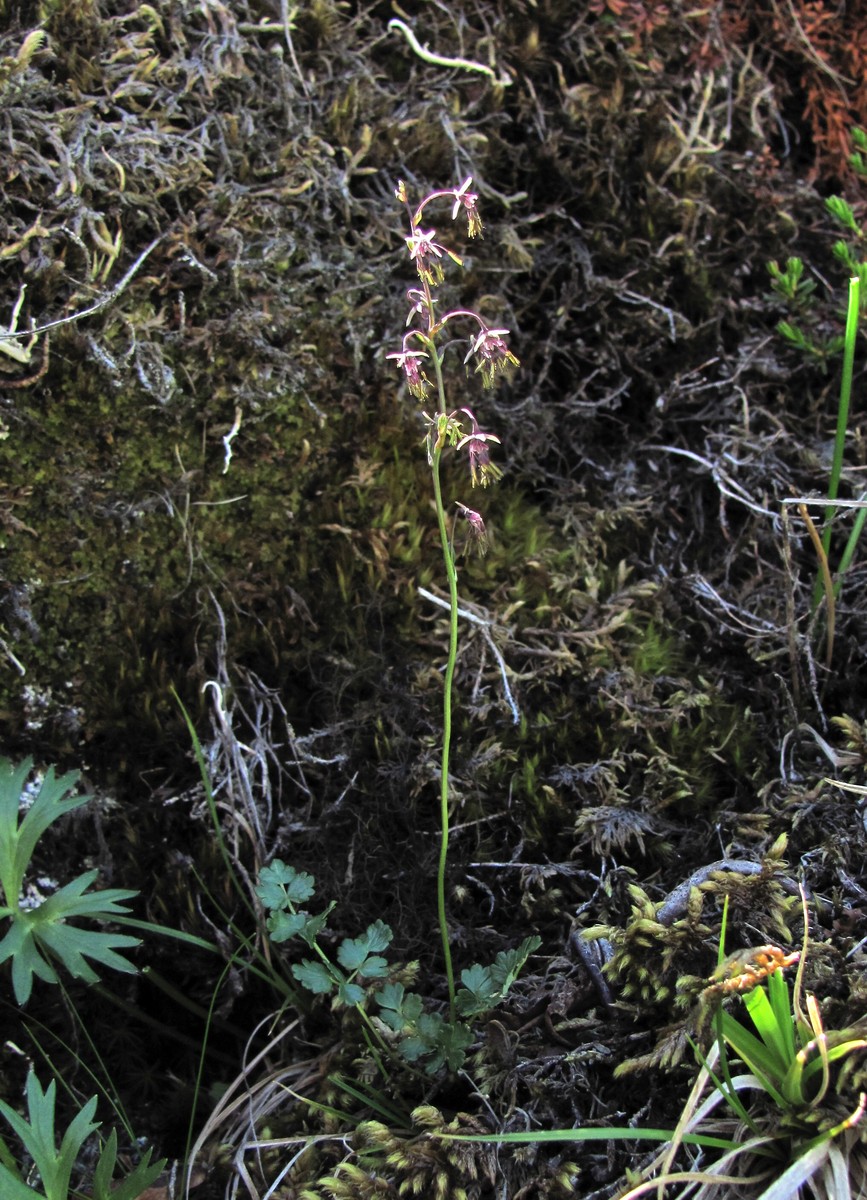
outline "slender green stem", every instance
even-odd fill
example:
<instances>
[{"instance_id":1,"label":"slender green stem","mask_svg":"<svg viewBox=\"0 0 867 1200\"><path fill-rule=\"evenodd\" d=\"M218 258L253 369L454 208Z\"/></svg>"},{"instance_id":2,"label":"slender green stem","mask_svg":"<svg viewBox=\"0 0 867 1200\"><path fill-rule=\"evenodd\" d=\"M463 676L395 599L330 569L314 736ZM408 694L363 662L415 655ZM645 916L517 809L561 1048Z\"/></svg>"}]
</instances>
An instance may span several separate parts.
<instances>
[{"instance_id":1,"label":"slender green stem","mask_svg":"<svg viewBox=\"0 0 867 1200\"><path fill-rule=\"evenodd\" d=\"M849 568L853 559L857 545L862 533L867 516L867 508L861 508L858 513L838 567L838 578L834 586L835 596L839 596L842 585L843 577ZM863 504L867 503L867 491L859 497L859 502Z\"/></svg>"},{"instance_id":2,"label":"slender green stem","mask_svg":"<svg viewBox=\"0 0 867 1200\"><path fill-rule=\"evenodd\" d=\"M860 279L856 275L849 280L847 315L844 342L844 352L837 422L831 474L828 489L828 499L833 500L837 498L842 469L842 464L853 377L854 354L858 323ZM825 513L826 523L832 519L836 510L834 506L828 506ZM830 528L824 531L830 542Z\"/></svg>"},{"instance_id":3,"label":"slender green stem","mask_svg":"<svg viewBox=\"0 0 867 1200\"><path fill-rule=\"evenodd\" d=\"M449 777L452 722L452 692L457 651L458 617L457 574L450 545L443 503L439 469L442 450L438 447L433 454L432 475L437 516L450 593L450 624L449 649L444 681L443 706L443 726L440 799L441 817L441 836L437 883L437 899L438 915L443 947L443 954L449 991L450 1017L454 1021L455 988L445 903L445 876L447 863L449 834Z\"/></svg>"},{"instance_id":4,"label":"slender green stem","mask_svg":"<svg viewBox=\"0 0 867 1200\"><path fill-rule=\"evenodd\" d=\"M458 646L458 605L457 572L449 537L440 477L441 456L446 440L445 430L441 424L432 455L431 469L436 512L444 563L449 584L450 616L449 648L444 680L443 705L443 730L441 764L440 797L441 838L437 877L437 908L449 997L450 1021L455 1021L455 985L445 902L445 878L447 865L450 827L449 820L449 779L452 720L453 683ZM424 339L429 353L436 377L439 416L443 425L448 418L440 355L432 337Z\"/></svg>"},{"instance_id":5,"label":"slender green stem","mask_svg":"<svg viewBox=\"0 0 867 1200\"><path fill-rule=\"evenodd\" d=\"M859 313L860 277L854 275L849 281L842 372L832 464L827 493L828 500L833 501L837 498L841 476L853 378L854 356ZM822 544L826 558L829 558L832 535L832 524L837 508L831 503L825 508ZM813 610L817 607L822 596L823 586L821 578L817 578L813 595Z\"/></svg>"}]
</instances>

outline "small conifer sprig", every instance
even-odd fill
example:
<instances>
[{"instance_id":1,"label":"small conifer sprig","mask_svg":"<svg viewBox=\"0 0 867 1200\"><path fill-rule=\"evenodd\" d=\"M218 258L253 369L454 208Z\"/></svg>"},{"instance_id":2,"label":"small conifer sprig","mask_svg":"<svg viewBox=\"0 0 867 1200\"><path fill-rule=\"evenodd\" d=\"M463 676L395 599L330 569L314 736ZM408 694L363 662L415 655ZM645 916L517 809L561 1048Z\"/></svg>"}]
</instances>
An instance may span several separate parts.
<instances>
[{"instance_id":1,"label":"small conifer sprig","mask_svg":"<svg viewBox=\"0 0 867 1200\"><path fill-rule=\"evenodd\" d=\"M469 406L449 407L442 368L446 350L457 344L464 349L464 366L472 364L484 387L491 388L497 379L510 374L519 364L507 343L508 329L495 327L472 309L454 308L438 316L438 299L433 290L445 280L444 264L463 265L461 257L439 239L435 228L423 228L428 208L440 202L451 203L451 221L465 217L470 238L482 235L477 194L471 191L473 177L467 177L457 188L431 191L413 210L403 181L398 184L395 196L407 208L410 234L404 239L419 282L405 293L409 309L400 349L386 355L402 373L410 394L422 403L436 397L435 415L422 412L426 427L426 445L450 600L450 636L444 683L442 756L440 779L441 842L437 880L437 904L452 1022L455 1018L456 996L445 907L445 880L449 835L449 771L452 721L452 692L458 640L458 599L454 536L450 535L442 493L440 468L443 451L448 448L465 454L472 487L485 487L501 478L502 472L492 458L492 448L501 445L499 436L483 430ZM488 541L484 520L476 510L456 500L455 520L464 520L471 540L483 554Z\"/></svg>"}]
</instances>

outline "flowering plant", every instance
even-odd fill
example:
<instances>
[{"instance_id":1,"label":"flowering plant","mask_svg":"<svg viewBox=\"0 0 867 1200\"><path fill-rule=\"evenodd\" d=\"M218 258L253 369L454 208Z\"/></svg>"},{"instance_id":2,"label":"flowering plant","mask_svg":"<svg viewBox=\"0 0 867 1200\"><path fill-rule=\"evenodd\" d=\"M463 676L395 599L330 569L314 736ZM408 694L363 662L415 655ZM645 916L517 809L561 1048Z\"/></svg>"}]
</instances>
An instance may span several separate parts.
<instances>
[{"instance_id":1,"label":"flowering plant","mask_svg":"<svg viewBox=\"0 0 867 1200\"><path fill-rule=\"evenodd\" d=\"M435 229L422 229L426 208L440 201L452 202L451 220L465 216L470 238L482 234L477 195L470 191L473 179L468 176L458 188L432 191L412 210L403 181L396 187L396 198L407 206L410 231L405 243L418 275L418 286L408 289L409 312L400 349L387 355L402 373L411 394L421 402L435 396L437 407L433 416L424 411L427 451L444 562L449 585L450 634L444 684L443 735L440 790L441 836L437 884L437 905L452 1020L455 1014L455 986L445 908L445 876L449 836L449 772L452 718L452 692L458 640L458 608L457 575L453 535L450 531L443 498L440 473L442 454L448 447L466 453L471 485L485 487L503 475L491 458L491 447L500 445L500 438L481 429L471 408L449 409L442 370L446 349L455 344L454 328L469 326L469 341L463 364L474 363L484 387L491 388L498 377L517 367L518 362L505 340L510 331L493 327L473 310L456 308L439 317L434 289L444 280L444 261L463 266L461 258L439 240ZM480 512L457 501L457 517L464 519L471 538L483 554L486 546L486 527Z\"/></svg>"}]
</instances>

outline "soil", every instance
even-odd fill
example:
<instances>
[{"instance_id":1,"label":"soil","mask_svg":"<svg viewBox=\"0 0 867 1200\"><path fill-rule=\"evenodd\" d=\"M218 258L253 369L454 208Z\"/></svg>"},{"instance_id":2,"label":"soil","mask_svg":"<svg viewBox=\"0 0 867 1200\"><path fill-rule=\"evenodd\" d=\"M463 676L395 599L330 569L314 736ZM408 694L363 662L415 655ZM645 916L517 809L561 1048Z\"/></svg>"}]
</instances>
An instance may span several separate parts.
<instances>
[{"instance_id":1,"label":"soil","mask_svg":"<svg viewBox=\"0 0 867 1200\"><path fill-rule=\"evenodd\" d=\"M810 0L725 0L704 9L670 0L470 0L401 6L375 2L0 0L0 324L42 331L0 346L0 750L80 772L92 802L41 839L32 875L63 883L95 865L105 886L137 888L136 916L209 940L217 955L145 934L134 976L38 987L22 1012L3 966L2 1097L19 1106L27 1061L66 1080L76 1102L98 1090L106 1129L127 1114L127 1162L140 1138L174 1161L186 1157L190 1122L199 1138L195 1195L354 1196L615 1196L649 1156L626 1140L445 1151L423 1131L675 1126L698 1068L686 1034L702 1039L701 995L716 964L727 897L726 950L800 949L810 914L804 988L817 996L827 1029L849 1029L864 1017L867 883L863 794L867 741L864 562L838 570L857 512L825 506L837 418L848 260L864 258L865 176L851 160L852 130L866 121L867 11ZM414 201L472 178L485 230L470 243L446 200L429 220L465 268L449 263L442 299L508 331L521 368L488 392L452 348L448 394L497 436L501 482L475 492L457 455L444 458L445 499L481 510L490 538L484 557L457 541L461 617L455 700L446 912L458 972L536 936L541 940L501 1007L478 1022L463 1072L378 1071L356 1011L281 990L248 967L257 945L288 985L301 951L268 941L252 890L261 867L277 858L316 878L316 903L336 902L324 942L332 948L380 918L392 928L391 961L435 1012L448 1000L435 912L443 672L448 641L447 595L420 409L386 355L400 348L413 274L398 180ZM867 464L863 335L859 337L839 497L858 501ZM855 1107L864 1079L852 1070L821 1117L831 1124ZM217 837L182 708L202 741L221 837ZM821 586L816 543L829 519L834 605ZM803 283L787 300L768 269L801 258ZM251 1099L242 1120L222 1097L234 1084ZM852 206L848 233L825 204L835 194Z\"/></svg>"}]
</instances>

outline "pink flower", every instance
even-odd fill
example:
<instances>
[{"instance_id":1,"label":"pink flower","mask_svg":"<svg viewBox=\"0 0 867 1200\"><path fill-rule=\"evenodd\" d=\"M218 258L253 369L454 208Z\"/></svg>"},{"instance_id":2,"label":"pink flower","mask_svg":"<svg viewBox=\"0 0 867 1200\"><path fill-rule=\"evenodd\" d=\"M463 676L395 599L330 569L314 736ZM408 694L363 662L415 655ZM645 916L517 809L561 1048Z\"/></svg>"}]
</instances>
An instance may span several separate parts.
<instances>
[{"instance_id":1,"label":"pink flower","mask_svg":"<svg viewBox=\"0 0 867 1200\"><path fill-rule=\"evenodd\" d=\"M502 477L502 470L491 461L488 447L490 443L501 444L499 438L492 434L483 432L474 427L474 431L460 439L456 446L456 450L466 449L468 453L472 486L479 484L484 487Z\"/></svg>"},{"instance_id":2,"label":"pink flower","mask_svg":"<svg viewBox=\"0 0 867 1200\"><path fill-rule=\"evenodd\" d=\"M429 381L420 366L420 361L429 358L425 352L408 350L405 349L399 352L392 352L386 355L387 359L394 360L397 367L403 371L410 391L415 396L420 399L424 399L430 385Z\"/></svg>"},{"instance_id":3,"label":"pink flower","mask_svg":"<svg viewBox=\"0 0 867 1200\"><path fill-rule=\"evenodd\" d=\"M433 240L436 232L434 229L427 231L415 229L412 235L405 239L410 253L410 258L415 261L419 277L431 286L439 284L444 277L442 267L439 261L445 253L449 253L446 248Z\"/></svg>"},{"instance_id":4,"label":"pink flower","mask_svg":"<svg viewBox=\"0 0 867 1200\"><path fill-rule=\"evenodd\" d=\"M421 315L432 314L433 310L434 296L429 298L422 290L410 288L406 293L406 297L410 304L410 309L407 317L406 324L409 325L415 315Z\"/></svg>"},{"instance_id":5,"label":"pink flower","mask_svg":"<svg viewBox=\"0 0 867 1200\"><path fill-rule=\"evenodd\" d=\"M485 555L488 544L487 532L483 518L478 512L467 507L460 502L456 502L459 512L467 521L471 539L475 542L479 555Z\"/></svg>"},{"instance_id":6,"label":"pink flower","mask_svg":"<svg viewBox=\"0 0 867 1200\"><path fill-rule=\"evenodd\" d=\"M426 232L418 228L410 237L405 239L410 252L410 259L424 258L432 254L441 259L444 248L433 241L436 231L432 229Z\"/></svg>"},{"instance_id":7,"label":"pink flower","mask_svg":"<svg viewBox=\"0 0 867 1200\"><path fill-rule=\"evenodd\" d=\"M462 259L446 247L434 241L436 231L432 229L427 231L422 230L414 224L412 234L405 239L411 259L415 261L418 274L421 280L431 286L435 286L442 282L444 274L440 261L445 254L458 266L463 266Z\"/></svg>"},{"instance_id":8,"label":"pink flower","mask_svg":"<svg viewBox=\"0 0 867 1200\"><path fill-rule=\"evenodd\" d=\"M466 212L468 224L468 236L473 237L482 234L482 223L477 209L478 195L468 192L469 187L472 183L472 176L466 178L459 188L453 190L451 194L454 198L454 205L452 211L452 220L456 219L462 209Z\"/></svg>"},{"instance_id":9,"label":"pink flower","mask_svg":"<svg viewBox=\"0 0 867 1200\"><path fill-rule=\"evenodd\" d=\"M508 329L490 329L484 328L471 343L470 349L464 360L466 364L472 357L476 359L476 371L481 373L484 386L491 387L498 372L504 372L519 365L519 361L509 350L503 336L510 334Z\"/></svg>"}]
</instances>

